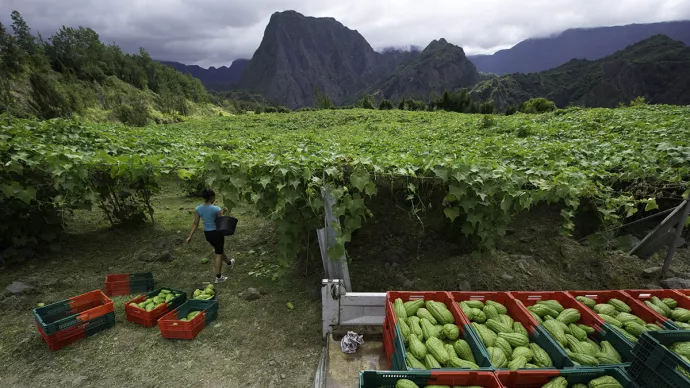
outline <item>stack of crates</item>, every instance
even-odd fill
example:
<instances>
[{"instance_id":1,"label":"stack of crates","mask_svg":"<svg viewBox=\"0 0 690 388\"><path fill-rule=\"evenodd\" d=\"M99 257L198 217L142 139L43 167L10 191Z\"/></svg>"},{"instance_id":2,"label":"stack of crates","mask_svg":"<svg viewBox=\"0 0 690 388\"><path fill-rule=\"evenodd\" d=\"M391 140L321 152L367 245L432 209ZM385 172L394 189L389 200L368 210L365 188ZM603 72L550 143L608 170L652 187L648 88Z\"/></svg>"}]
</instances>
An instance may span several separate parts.
<instances>
[{"instance_id":1,"label":"stack of crates","mask_svg":"<svg viewBox=\"0 0 690 388\"><path fill-rule=\"evenodd\" d=\"M105 294L110 297L115 296L127 295L148 292L154 289L154 280L153 275L150 271L145 273L127 274L115 274L107 275L105 281Z\"/></svg>"},{"instance_id":2,"label":"stack of crates","mask_svg":"<svg viewBox=\"0 0 690 388\"><path fill-rule=\"evenodd\" d=\"M79 340L93 335L115 325L115 319L113 302L100 290L96 290L78 296L42 307L33 310L35 321L41 336L48 345L51 350L56 351Z\"/></svg>"}]
</instances>

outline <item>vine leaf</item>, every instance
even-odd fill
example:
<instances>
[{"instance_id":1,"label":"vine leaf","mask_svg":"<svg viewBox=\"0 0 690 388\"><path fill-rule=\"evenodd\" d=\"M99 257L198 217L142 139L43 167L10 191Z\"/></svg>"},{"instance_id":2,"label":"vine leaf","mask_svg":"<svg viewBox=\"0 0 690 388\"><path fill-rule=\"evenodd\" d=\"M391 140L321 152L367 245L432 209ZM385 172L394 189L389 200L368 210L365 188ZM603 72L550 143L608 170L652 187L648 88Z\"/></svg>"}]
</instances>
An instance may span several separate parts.
<instances>
[{"instance_id":1,"label":"vine leaf","mask_svg":"<svg viewBox=\"0 0 690 388\"><path fill-rule=\"evenodd\" d=\"M368 183L370 182L370 176L367 170L359 170L352 173L350 177L351 182L359 191L363 191Z\"/></svg>"},{"instance_id":2,"label":"vine leaf","mask_svg":"<svg viewBox=\"0 0 690 388\"><path fill-rule=\"evenodd\" d=\"M458 184L453 184L449 185L449 194L455 197L455 200L461 200L466 194L467 196L467 185L462 183Z\"/></svg>"},{"instance_id":3,"label":"vine leaf","mask_svg":"<svg viewBox=\"0 0 690 388\"><path fill-rule=\"evenodd\" d=\"M452 223L460 214L460 209L457 207L448 207L444 209L444 213L450 220Z\"/></svg>"},{"instance_id":4,"label":"vine leaf","mask_svg":"<svg viewBox=\"0 0 690 388\"><path fill-rule=\"evenodd\" d=\"M448 179L448 169L440 167L436 167L438 168L433 169L434 173L440 178L441 178L443 182L446 182Z\"/></svg>"},{"instance_id":5,"label":"vine leaf","mask_svg":"<svg viewBox=\"0 0 690 388\"><path fill-rule=\"evenodd\" d=\"M659 209L659 207L655 199L654 198L650 198L646 201L645 212L648 212L652 210Z\"/></svg>"}]
</instances>

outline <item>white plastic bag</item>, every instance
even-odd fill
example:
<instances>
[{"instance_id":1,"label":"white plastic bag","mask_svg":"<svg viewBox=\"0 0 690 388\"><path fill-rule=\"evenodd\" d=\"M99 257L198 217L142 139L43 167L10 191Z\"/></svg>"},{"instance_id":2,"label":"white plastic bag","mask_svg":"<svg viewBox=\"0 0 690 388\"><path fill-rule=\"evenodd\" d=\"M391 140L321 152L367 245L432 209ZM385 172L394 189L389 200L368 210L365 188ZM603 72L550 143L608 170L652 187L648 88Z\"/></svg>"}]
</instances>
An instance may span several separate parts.
<instances>
[{"instance_id":1,"label":"white plastic bag","mask_svg":"<svg viewBox=\"0 0 690 388\"><path fill-rule=\"evenodd\" d=\"M347 354L351 354L356 352L359 345L363 344L363 335L359 335L354 332L350 331L341 339L341 351Z\"/></svg>"}]
</instances>

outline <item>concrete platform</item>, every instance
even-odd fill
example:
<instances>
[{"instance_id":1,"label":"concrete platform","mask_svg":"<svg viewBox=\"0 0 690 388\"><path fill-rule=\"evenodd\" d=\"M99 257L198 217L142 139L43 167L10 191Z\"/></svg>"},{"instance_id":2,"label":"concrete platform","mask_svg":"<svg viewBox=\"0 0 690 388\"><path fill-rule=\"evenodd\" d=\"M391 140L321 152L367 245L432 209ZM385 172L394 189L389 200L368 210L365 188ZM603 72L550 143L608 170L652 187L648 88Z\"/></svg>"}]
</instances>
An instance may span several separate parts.
<instances>
[{"instance_id":1,"label":"concrete platform","mask_svg":"<svg viewBox=\"0 0 690 388\"><path fill-rule=\"evenodd\" d=\"M341 351L340 344L338 340L329 339L328 348L328 364L326 374L326 388L359 388L359 372L363 370L389 370L388 364L383 347L383 342L379 339L367 340L365 335L365 341L355 354L346 354Z\"/></svg>"}]
</instances>

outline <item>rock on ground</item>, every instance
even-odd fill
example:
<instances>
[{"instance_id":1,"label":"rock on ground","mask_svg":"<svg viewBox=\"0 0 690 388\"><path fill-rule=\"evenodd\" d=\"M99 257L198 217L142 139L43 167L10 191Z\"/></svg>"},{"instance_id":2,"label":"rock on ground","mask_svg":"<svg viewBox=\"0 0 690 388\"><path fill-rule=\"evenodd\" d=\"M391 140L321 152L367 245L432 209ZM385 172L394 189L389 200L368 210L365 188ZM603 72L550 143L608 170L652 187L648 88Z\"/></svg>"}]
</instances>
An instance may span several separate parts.
<instances>
[{"instance_id":1,"label":"rock on ground","mask_svg":"<svg viewBox=\"0 0 690 388\"><path fill-rule=\"evenodd\" d=\"M35 289L34 287L24 283L14 281L16 282L11 283L6 289L10 294L17 295L21 295L33 292Z\"/></svg>"},{"instance_id":2,"label":"rock on ground","mask_svg":"<svg viewBox=\"0 0 690 388\"><path fill-rule=\"evenodd\" d=\"M246 300L255 300L260 298L261 297L261 293L257 289L253 288L248 288L248 289L240 294L241 297Z\"/></svg>"},{"instance_id":3,"label":"rock on ground","mask_svg":"<svg viewBox=\"0 0 690 388\"><path fill-rule=\"evenodd\" d=\"M686 289L690 288L690 280L688 279L684 279L675 277L673 278L669 278L661 281L661 284L664 288L669 289Z\"/></svg>"}]
</instances>

